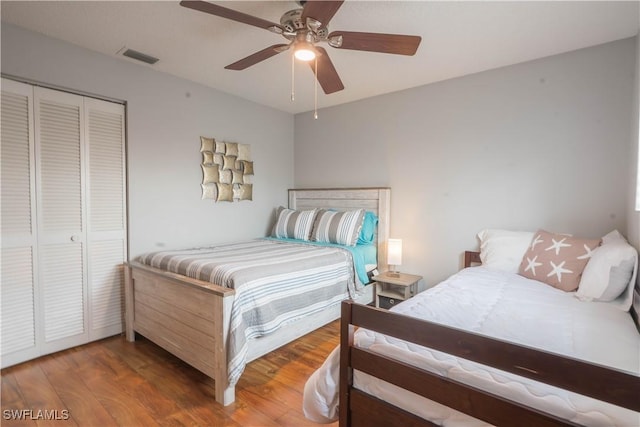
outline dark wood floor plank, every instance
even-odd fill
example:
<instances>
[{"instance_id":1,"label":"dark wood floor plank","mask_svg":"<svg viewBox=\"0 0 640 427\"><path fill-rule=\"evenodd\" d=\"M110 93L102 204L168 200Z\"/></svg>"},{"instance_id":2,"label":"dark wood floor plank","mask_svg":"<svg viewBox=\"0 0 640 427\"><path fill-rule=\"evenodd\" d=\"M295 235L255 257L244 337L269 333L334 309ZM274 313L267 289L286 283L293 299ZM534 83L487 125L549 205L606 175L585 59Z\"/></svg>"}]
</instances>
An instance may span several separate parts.
<instances>
[{"instance_id":1,"label":"dark wood floor plank","mask_svg":"<svg viewBox=\"0 0 640 427\"><path fill-rule=\"evenodd\" d=\"M139 403L136 399L132 399L130 395L122 390L122 383L120 382L116 386L116 382L107 381L100 377L83 378L83 379L101 404L116 421L119 426L136 426L140 425L151 426L157 425L153 417L144 406ZM124 379L120 378L121 382Z\"/></svg>"},{"instance_id":2,"label":"dark wood floor plank","mask_svg":"<svg viewBox=\"0 0 640 427\"><path fill-rule=\"evenodd\" d=\"M79 376L62 371L47 371L47 377L59 396L65 407L69 412L70 417L80 425L99 426L117 426L116 422L109 414L92 392L86 385Z\"/></svg>"},{"instance_id":3,"label":"dark wood floor plank","mask_svg":"<svg viewBox=\"0 0 640 427\"><path fill-rule=\"evenodd\" d=\"M236 388L236 403L226 407L215 402L215 382L208 377L142 337L130 344L121 335L64 351L2 370L1 410L18 409L69 409L71 420L64 426L164 426L171 427L192 426L233 427L256 426L311 426L315 424L305 419L302 410L302 392L307 379L339 342L339 322L336 321L248 364ZM28 420L2 420L2 426L62 425L60 420L53 423Z\"/></svg>"},{"instance_id":4,"label":"dark wood floor plank","mask_svg":"<svg viewBox=\"0 0 640 427\"><path fill-rule=\"evenodd\" d=\"M304 384L309 376L316 370L319 365L310 365L298 359L290 362L279 370L277 374L277 380L298 390L302 391Z\"/></svg>"},{"instance_id":5,"label":"dark wood floor plank","mask_svg":"<svg viewBox=\"0 0 640 427\"><path fill-rule=\"evenodd\" d=\"M166 418L168 425L172 423L189 423L189 419L195 420L193 425L240 426L224 410L222 406L215 402L215 391L213 381L205 375L182 362L148 341L136 342L136 348L148 356L149 363L143 364L136 372L149 383L159 390L168 398L175 402L181 412L190 414L187 419L178 412Z\"/></svg>"},{"instance_id":6,"label":"dark wood floor plank","mask_svg":"<svg viewBox=\"0 0 640 427\"><path fill-rule=\"evenodd\" d=\"M6 374L3 372L1 384L1 395L3 404L12 407L17 407L21 405L26 405L22 396L14 374L8 370L7 370Z\"/></svg>"},{"instance_id":7,"label":"dark wood floor plank","mask_svg":"<svg viewBox=\"0 0 640 427\"><path fill-rule=\"evenodd\" d=\"M29 426L36 426L35 420L26 419L21 411L31 409L24 399L14 373L13 370L20 370L20 367L12 367L3 371L1 382L1 400L3 413L2 426L18 427ZM6 419L4 417L4 411L10 411Z\"/></svg>"},{"instance_id":8,"label":"dark wood floor plank","mask_svg":"<svg viewBox=\"0 0 640 427\"><path fill-rule=\"evenodd\" d=\"M53 426L61 421L54 418L65 416L62 411L67 409L52 386L37 360L25 363L18 369L14 371L17 382L28 408L33 411L30 417L34 418L37 426ZM64 421L66 425L73 426L78 425L74 419L70 418Z\"/></svg>"},{"instance_id":9,"label":"dark wood floor plank","mask_svg":"<svg viewBox=\"0 0 640 427\"><path fill-rule=\"evenodd\" d=\"M190 413L184 411L173 414L165 419L158 420L159 425L166 427L179 427L194 426L207 425L193 417Z\"/></svg>"},{"instance_id":10,"label":"dark wood floor plank","mask_svg":"<svg viewBox=\"0 0 640 427\"><path fill-rule=\"evenodd\" d=\"M245 425L239 423L232 419L229 412L228 414L223 408L216 403L209 402L206 404L195 405L188 410L189 415L196 420L198 426L225 427L244 427ZM220 411L225 412L224 415L220 415Z\"/></svg>"},{"instance_id":11,"label":"dark wood floor plank","mask_svg":"<svg viewBox=\"0 0 640 427\"><path fill-rule=\"evenodd\" d=\"M145 377L141 375L116 354L103 346L100 347L93 347L88 350L98 367L91 370L101 371L101 374L116 380L115 383L119 391L130 399L135 401L145 408L148 413L156 420L160 420L168 418L181 410L174 400L168 397L154 385L148 382Z\"/></svg>"},{"instance_id":12,"label":"dark wood floor plank","mask_svg":"<svg viewBox=\"0 0 640 427\"><path fill-rule=\"evenodd\" d=\"M144 351L146 347L148 347L150 343L143 339L139 339L132 343L125 340L111 340L105 340L104 345L106 348L115 353L134 370L138 370L161 359L156 356L156 353Z\"/></svg>"},{"instance_id":13,"label":"dark wood floor plank","mask_svg":"<svg viewBox=\"0 0 640 427\"><path fill-rule=\"evenodd\" d=\"M12 408L8 411L12 411L7 415L7 419L3 418L2 423L2 427L30 427L37 426L36 421L22 414L20 410ZM25 407L21 409L26 409Z\"/></svg>"},{"instance_id":14,"label":"dark wood floor plank","mask_svg":"<svg viewBox=\"0 0 640 427\"><path fill-rule=\"evenodd\" d=\"M162 391L164 395L176 402L176 404L183 408L188 408L203 401L210 402L212 397L209 393L209 389L205 388L206 392L202 392L193 382L176 370L176 375L172 376L167 376L167 367L156 364L150 364L138 370L137 373L142 377L150 384Z\"/></svg>"},{"instance_id":15,"label":"dark wood floor plank","mask_svg":"<svg viewBox=\"0 0 640 427\"><path fill-rule=\"evenodd\" d=\"M232 405L225 407L225 412L227 412L233 421L242 426L252 426L273 427L278 426L275 420L270 419L267 415L263 413L257 408L253 407L246 401L241 398L236 400Z\"/></svg>"},{"instance_id":16,"label":"dark wood floor plank","mask_svg":"<svg viewBox=\"0 0 640 427\"><path fill-rule=\"evenodd\" d=\"M284 415L289 409L288 405L282 403L282 397L276 397L281 390L265 385L250 388L248 387L238 390L237 396L241 401L249 406L258 410L263 413L271 419L274 420ZM299 398L293 401L295 403L299 402Z\"/></svg>"},{"instance_id":17,"label":"dark wood floor plank","mask_svg":"<svg viewBox=\"0 0 640 427\"><path fill-rule=\"evenodd\" d=\"M301 409L300 411L290 410L281 417L276 420L279 426L302 427L307 427L318 426L318 424L312 422L305 418ZM325 427L338 427L338 422L328 424L324 424Z\"/></svg>"},{"instance_id":18,"label":"dark wood floor plank","mask_svg":"<svg viewBox=\"0 0 640 427\"><path fill-rule=\"evenodd\" d=\"M129 366L124 360L103 346L92 345L88 347L87 352L91 358L91 369L105 376L116 380L122 377L131 377L136 371ZM87 364L80 369L86 370Z\"/></svg>"}]
</instances>

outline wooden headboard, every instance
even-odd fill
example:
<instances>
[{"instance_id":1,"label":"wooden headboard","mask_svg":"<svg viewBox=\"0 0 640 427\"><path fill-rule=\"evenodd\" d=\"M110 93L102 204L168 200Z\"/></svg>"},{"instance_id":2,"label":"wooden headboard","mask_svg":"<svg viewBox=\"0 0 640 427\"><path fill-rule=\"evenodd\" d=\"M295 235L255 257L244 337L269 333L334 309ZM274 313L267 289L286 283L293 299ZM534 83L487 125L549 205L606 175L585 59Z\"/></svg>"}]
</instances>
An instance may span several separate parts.
<instances>
[{"instance_id":1,"label":"wooden headboard","mask_svg":"<svg viewBox=\"0 0 640 427\"><path fill-rule=\"evenodd\" d=\"M375 213L379 219L376 240L378 248L378 268L382 270L388 270L387 255L387 241L389 237L390 217L390 188L382 187L378 188L336 188L314 189L289 189L289 208L296 209L331 208L338 210L346 210L363 209Z\"/></svg>"},{"instance_id":2,"label":"wooden headboard","mask_svg":"<svg viewBox=\"0 0 640 427\"><path fill-rule=\"evenodd\" d=\"M480 258L480 254L479 252L469 251L465 251L464 254L464 260L463 267L465 268L469 267L473 265L482 264L482 262Z\"/></svg>"}]
</instances>

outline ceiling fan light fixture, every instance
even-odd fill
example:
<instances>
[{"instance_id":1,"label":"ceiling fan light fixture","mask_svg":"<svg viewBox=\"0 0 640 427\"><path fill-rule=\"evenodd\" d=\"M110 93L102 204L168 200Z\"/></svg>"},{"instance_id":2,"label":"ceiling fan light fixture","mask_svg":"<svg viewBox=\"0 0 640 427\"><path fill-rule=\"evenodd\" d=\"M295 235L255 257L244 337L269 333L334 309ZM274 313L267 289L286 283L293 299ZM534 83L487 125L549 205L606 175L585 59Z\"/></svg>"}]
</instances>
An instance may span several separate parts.
<instances>
[{"instance_id":1,"label":"ceiling fan light fixture","mask_svg":"<svg viewBox=\"0 0 640 427\"><path fill-rule=\"evenodd\" d=\"M304 42L299 42L295 44L294 52L294 56L298 59L302 61L310 61L316 58L316 53L313 47L310 43Z\"/></svg>"}]
</instances>

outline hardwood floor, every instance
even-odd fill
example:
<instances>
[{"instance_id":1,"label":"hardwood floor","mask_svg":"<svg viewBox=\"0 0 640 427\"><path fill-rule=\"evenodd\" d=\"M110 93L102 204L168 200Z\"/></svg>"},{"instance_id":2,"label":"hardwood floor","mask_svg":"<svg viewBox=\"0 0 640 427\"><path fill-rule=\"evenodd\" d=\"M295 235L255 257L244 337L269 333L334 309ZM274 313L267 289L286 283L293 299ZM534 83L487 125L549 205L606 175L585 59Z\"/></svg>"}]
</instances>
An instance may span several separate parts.
<instances>
[{"instance_id":1,"label":"hardwood floor","mask_svg":"<svg viewBox=\"0 0 640 427\"><path fill-rule=\"evenodd\" d=\"M226 408L214 401L213 381L144 338L140 338L134 343L128 343L123 336L114 337L50 355L1 370L1 390L2 426L137 426L293 426L316 425L305 418L302 411L302 393L306 380L339 342L339 320L329 324L247 365L236 389L236 402ZM32 411L22 413L22 420L10 418L19 410ZM37 411L48 411L48 417L44 414ZM45 420L53 417L59 420Z\"/></svg>"}]
</instances>

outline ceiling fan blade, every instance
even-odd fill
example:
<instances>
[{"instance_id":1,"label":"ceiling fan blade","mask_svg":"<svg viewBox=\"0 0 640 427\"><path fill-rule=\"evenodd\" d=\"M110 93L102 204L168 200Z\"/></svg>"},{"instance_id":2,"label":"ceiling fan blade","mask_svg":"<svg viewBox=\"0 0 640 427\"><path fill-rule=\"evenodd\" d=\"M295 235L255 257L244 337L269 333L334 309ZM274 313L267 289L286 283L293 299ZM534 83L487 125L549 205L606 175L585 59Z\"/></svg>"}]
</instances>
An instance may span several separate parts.
<instances>
[{"instance_id":1,"label":"ceiling fan blade","mask_svg":"<svg viewBox=\"0 0 640 427\"><path fill-rule=\"evenodd\" d=\"M288 49L289 45L285 44L276 44L259 51L225 67L225 69L234 70L243 70L258 63L271 57Z\"/></svg>"},{"instance_id":2,"label":"ceiling fan blade","mask_svg":"<svg viewBox=\"0 0 640 427\"><path fill-rule=\"evenodd\" d=\"M330 41L335 37L342 36L342 45L333 47L344 49L367 51L393 54L408 55L410 56L415 54L421 41L421 36L416 36L391 34L337 31L331 33L328 37Z\"/></svg>"},{"instance_id":3,"label":"ceiling fan blade","mask_svg":"<svg viewBox=\"0 0 640 427\"><path fill-rule=\"evenodd\" d=\"M204 1L182 0L179 5L195 10L200 11L246 24L266 29L278 28L282 33L282 27L278 24L259 18L237 11Z\"/></svg>"},{"instance_id":4,"label":"ceiling fan blade","mask_svg":"<svg viewBox=\"0 0 640 427\"><path fill-rule=\"evenodd\" d=\"M318 0L309 0L304 4L303 12L301 17L303 22L306 22L306 18L309 17L319 21L325 28L345 0L332 1Z\"/></svg>"},{"instance_id":5,"label":"ceiling fan blade","mask_svg":"<svg viewBox=\"0 0 640 427\"><path fill-rule=\"evenodd\" d=\"M326 95L345 89L344 86L336 70L325 49L318 47L314 47L320 54L316 56L317 60L317 74L316 72L315 61L308 61L314 73L316 73L316 77Z\"/></svg>"}]
</instances>

